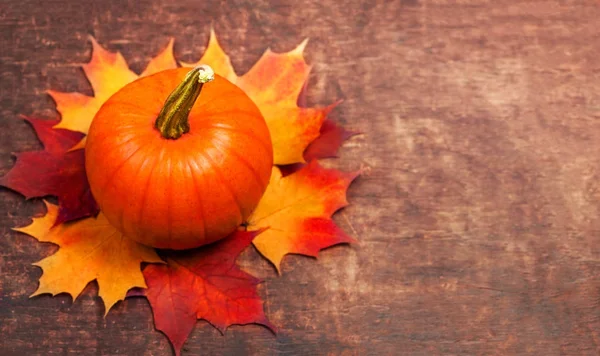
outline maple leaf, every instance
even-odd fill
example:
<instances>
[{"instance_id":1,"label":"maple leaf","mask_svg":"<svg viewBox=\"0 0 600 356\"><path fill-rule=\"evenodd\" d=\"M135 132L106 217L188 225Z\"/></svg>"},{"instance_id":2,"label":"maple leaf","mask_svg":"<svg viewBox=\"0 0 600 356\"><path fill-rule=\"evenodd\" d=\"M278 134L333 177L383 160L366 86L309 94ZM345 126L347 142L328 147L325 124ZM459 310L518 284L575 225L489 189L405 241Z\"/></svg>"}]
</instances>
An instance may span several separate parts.
<instances>
[{"instance_id":1,"label":"maple leaf","mask_svg":"<svg viewBox=\"0 0 600 356\"><path fill-rule=\"evenodd\" d=\"M46 202L47 214L40 218L34 218L32 224L15 230L29 235L41 242L50 242L59 246L59 250L54 254L34 264L43 270L38 289L31 295L68 293L75 300L89 282L96 280L99 287L99 294L105 305L105 314L120 300L124 299L128 290L134 287L146 287L140 266L141 262L163 263L154 250L126 238L111 226L101 212L97 217L88 218L77 221L54 226L59 211L56 205Z\"/></svg>"},{"instance_id":2,"label":"maple leaf","mask_svg":"<svg viewBox=\"0 0 600 356\"><path fill-rule=\"evenodd\" d=\"M244 76L237 76L232 66L229 58L218 43L215 33L212 29L208 46L202 58L196 63L181 63L185 66L195 66L201 64L208 64L219 74L242 88L258 107L263 115L271 133L274 155L274 163L278 165L291 164L304 161L303 153L309 144L319 136L321 126L332 106L323 108L311 108L299 107L297 103L298 97L302 92L311 68L304 60L303 53L307 40L291 51L283 54L275 53L268 49L254 66Z\"/></svg>"},{"instance_id":3,"label":"maple leaf","mask_svg":"<svg viewBox=\"0 0 600 356\"><path fill-rule=\"evenodd\" d=\"M125 60L120 52L112 53L101 47L94 38L90 37L92 44L92 58L89 63L82 66L95 94L92 97L75 92L65 93L52 90L48 91L49 95L53 98L61 115L61 121L54 127L68 129L86 134L95 115L104 102L120 89L140 76L130 70ZM153 58L143 72L142 76L150 75L166 69L176 68L177 64L173 55L173 48L174 40L170 39L169 44L157 57ZM83 147L80 143L77 147Z\"/></svg>"},{"instance_id":4,"label":"maple leaf","mask_svg":"<svg viewBox=\"0 0 600 356\"><path fill-rule=\"evenodd\" d=\"M23 194L27 199L51 195L57 197L60 205L56 224L96 214L99 210L89 188L84 164L85 160L83 150L67 151L82 138L84 134L63 129L55 129L51 127L58 122L53 121L25 118L34 128L38 137L44 146L44 150L20 153L16 155L17 159L15 166L4 176L0 180L1 185Z\"/></svg>"},{"instance_id":5,"label":"maple leaf","mask_svg":"<svg viewBox=\"0 0 600 356\"><path fill-rule=\"evenodd\" d=\"M252 240L259 232L237 231L228 237L214 244L193 250L183 251L169 251L162 255L167 265L147 265L143 271L148 287L143 292L149 301L153 311L156 328L164 333L172 344L177 355L198 319L204 319L223 333L228 326L235 324L245 324L256 323L275 330L264 314L263 303L258 295L256 288L261 281L239 269L235 262L239 254L250 245ZM130 295L138 295L138 290Z\"/></svg>"},{"instance_id":6,"label":"maple leaf","mask_svg":"<svg viewBox=\"0 0 600 356\"><path fill-rule=\"evenodd\" d=\"M142 77L154 74L164 70L170 69L177 68L177 62L175 58L173 53L174 45L174 40L172 37L169 42L165 48L155 57L151 60L145 69L140 76Z\"/></svg>"},{"instance_id":7,"label":"maple leaf","mask_svg":"<svg viewBox=\"0 0 600 356\"><path fill-rule=\"evenodd\" d=\"M320 136L308 146L304 153L304 159L308 162L319 159L326 158L333 158L337 157L337 153L342 143L351 137L359 134L359 132L351 131L347 130L330 119L327 119L323 124L320 131ZM281 173L284 177L293 173L305 166L305 163L296 163L294 164L280 166Z\"/></svg>"},{"instance_id":8,"label":"maple leaf","mask_svg":"<svg viewBox=\"0 0 600 356\"><path fill-rule=\"evenodd\" d=\"M346 191L353 180L358 176L360 172L346 173L333 169L326 169L320 166L317 161L312 161L293 174L283 177L278 167L274 167L268 187L259 204L248 220L248 230L255 230L268 228L252 242L262 255L272 262L279 272L282 259L287 254L301 254L316 257L319 251L336 244L353 242L354 240L343 232L331 219L332 214L348 204L346 197Z\"/></svg>"},{"instance_id":9,"label":"maple leaf","mask_svg":"<svg viewBox=\"0 0 600 356\"><path fill-rule=\"evenodd\" d=\"M323 124L320 130L320 134L318 138L312 142L310 144L304 152L304 159L308 162L318 159L327 158L332 158L336 157L339 149L343 142L347 140L351 137L359 134L359 132L351 131L347 130L328 118Z\"/></svg>"}]
</instances>

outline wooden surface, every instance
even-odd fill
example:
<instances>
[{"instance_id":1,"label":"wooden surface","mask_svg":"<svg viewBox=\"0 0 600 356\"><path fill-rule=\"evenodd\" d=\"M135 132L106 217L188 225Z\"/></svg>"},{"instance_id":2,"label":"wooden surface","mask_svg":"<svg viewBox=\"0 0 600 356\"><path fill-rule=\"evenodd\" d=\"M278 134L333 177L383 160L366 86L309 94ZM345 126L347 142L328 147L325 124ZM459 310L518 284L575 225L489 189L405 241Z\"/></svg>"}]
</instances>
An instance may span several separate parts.
<instances>
[{"instance_id":1,"label":"wooden surface","mask_svg":"<svg viewBox=\"0 0 600 356\"><path fill-rule=\"evenodd\" d=\"M357 180L348 193L352 205L335 217L342 227L362 241L358 246L327 249L318 260L294 256L284 261L282 278L252 250L243 255L243 268L267 281L259 291L265 297L267 314L280 331L276 337L260 326L233 327L223 336L205 322L199 322L186 345L184 355L212 354L373 355L489 354L596 355L600 352L600 4L595 0L517 1L426 0L364 1L165 1L153 0L93 1L57 0L50 1L4 0L0 5L0 174L5 174L14 163L10 154L39 147L30 128L16 118L21 114L55 117L54 106L44 90L92 92L77 64L89 60L91 46L86 37L91 34L111 50L120 50L137 72L174 36L176 57L188 61L197 60L204 49L212 22L239 73L247 71L267 47L287 52L308 36L307 59L314 65L308 89L308 104L327 104L339 98L346 99L335 113L340 123L367 133L350 141L342 151L342 159L327 163L345 169L370 167L370 173ZM168 355L171 351L164 335L154 331L149 306L143 299L122 302L104 319L94 285L73 305L68 296L29 298L42 271L30 265L55 249L9 230L11 226L28 224L31 215L44 211L40 201L25 202L21 196L5 189L0 191L0 355Z\"/></svg>"}]
</instances>

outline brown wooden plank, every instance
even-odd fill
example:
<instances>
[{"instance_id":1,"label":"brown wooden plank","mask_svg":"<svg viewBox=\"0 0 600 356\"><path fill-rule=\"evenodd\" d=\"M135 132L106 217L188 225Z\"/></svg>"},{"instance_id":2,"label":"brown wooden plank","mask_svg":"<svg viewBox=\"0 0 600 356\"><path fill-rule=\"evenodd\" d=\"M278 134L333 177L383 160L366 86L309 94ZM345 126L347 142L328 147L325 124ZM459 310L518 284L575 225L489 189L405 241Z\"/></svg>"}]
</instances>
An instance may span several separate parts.
<instances>
[{"instance_id":1,"label":"brown wooden plank","mask_svg":"<svg viewBox=\"0 0 600 356\"><path fill-rule=\"evenodd\" d=\"M4 0L0 6L0 174L5 174L13 164L11 153L40 147L27 125L16 118L21 114L55 117L54 105L44 93L46 89L92 92L77 64L89 60L91 45L85 40L90 33L111 50L120 50L137 72L174 36L177 58L196 61L204 49L212 22L239 73L247 71L267 47L286 52L308 36L307 59L314 65L308 92L308 104L327 104L341 97L346 101L335 111L340 122L367 135L353 138L342 151L342 159L327 163L347 169L371 167L350 189L351 205L335 219L362 242L359 246L330 248L317 260L293 256L284 261L282 278L252 250L244 254L243 268L267 281L261 288L269 317L281 329L277 338L259 326L233 327L223 336L205 322L199 322L186 345L186 354L307 354L413 354L480 354L595 355L600 353L600 247L600 31L600 6L596 0L453 1L449 0L343 1L158 1ZM19 195L2 188L0 195L0 355L161 355L170 352L166 338L154 331L148 303L138 298L121 304L105 319L93 286L73 306L67 296L29 298L42 271L30 265L55 249L9 230L11 226L25 225L33 214L43 212L40 201L26 202Z\"/></svg>"}]
</instances>

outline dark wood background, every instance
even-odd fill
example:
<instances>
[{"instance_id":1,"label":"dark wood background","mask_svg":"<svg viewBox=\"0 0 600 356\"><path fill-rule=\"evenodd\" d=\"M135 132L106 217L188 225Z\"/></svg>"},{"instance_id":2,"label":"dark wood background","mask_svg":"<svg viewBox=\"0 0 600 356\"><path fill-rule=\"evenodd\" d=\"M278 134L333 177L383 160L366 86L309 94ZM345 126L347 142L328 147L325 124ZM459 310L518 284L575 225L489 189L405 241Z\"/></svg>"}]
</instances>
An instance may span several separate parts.
<instances>
[{"instance_id":1,"label":"dark wood background","mask_svg":"<svg viewBox=\"0 0 600 356\"><path fill-rule=\"evenodd\" d=\"M211 354L376 355L487 354L596 355L600 353L600 2L592 0L487 1L483 0L308 1L72 0L3 0L0 6L0 174L5 174L14 163L10 153L40 148L30 128L16 117L21 114L57 117L46 89L92 93L78 65L89 60L91 47L86 37L92 33L105 47L121 51L137 72L174 36L177 58L196 61L204 49L212 23L239 73L247 71L267 47L287 52L308 36L307 59L313 65L307 102L326 105L341 97L346 101L335 112L340 123L367 133L350 141L342 151L342 159L327 163L346 169L370 166L370 172L357 180L348 193L352 205L335 217L341 226L360 240L360 246L329 248L318 260L294 256L284 260L282 278L253 251L246 251L241 262L246 270L267 280L260 290L266 301L266 313L281 332L276 337L260 326L233 327L223 336L205 322L199 322L186 345L184 355ZM73 304L68 296L29 298L42 271L30 264L52 253L55 248L11 231L10 227L27 224L31 215L44 211L40 201L25 202L19 195L2 188L0 195L0 355L168 355L171 348L163 335L154 331L150 308L144 299L132 299L118 305L105 320L93 285Z\"/></svg>"}]
</instances>

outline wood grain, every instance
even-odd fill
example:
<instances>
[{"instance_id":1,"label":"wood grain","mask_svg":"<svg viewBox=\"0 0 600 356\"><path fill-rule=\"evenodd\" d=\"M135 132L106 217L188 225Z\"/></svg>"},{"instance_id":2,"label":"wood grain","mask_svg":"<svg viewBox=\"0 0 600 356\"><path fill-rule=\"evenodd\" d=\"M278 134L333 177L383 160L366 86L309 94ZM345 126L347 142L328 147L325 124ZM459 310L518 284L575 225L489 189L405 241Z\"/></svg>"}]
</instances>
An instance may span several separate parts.
<instances>
[{"instance_id":1,"label":"wood grain","mask_svg":"<svg viewBox=\"0 0 600 356\"><path fill-rule=\"evenodd\" d=\"M308 101L311 106L346 99L334 114L342 124L366 134L352 139L342 150L342 159L326 163L346 169L369 167L370 171L350 188L351 206L335 217L342 227L362 241L359 246L329 248L317 260L293 256L284 261L282 278L252 250L244 253L243 268L267 281L259 290L266 300L267 314L280 331L276 338L259 326L233 327L223 336L205 322L198 322L183 354L405 355L460 354L596 355L600 353L600 80L600 5L596 0L480 1L469 0L321 1L266 0L252 1L140 1L4 0L0 6L0 174L5 174L14 163L11 153L39 148L31 129L17 117L22 114L52 118L57 115L45 89L92 92L78 65L90 59L90 33L111 50L120 50L138 72L173 36L178 59L196 61L204 49L212 23L239 73L247 71L267 47L287 52L308 36L307 59L314 65L309 84ZM0 191L0 354L7 355L167 355L171 350L164 336L153 331L150 309L142 298L122 302L105 320L93 285L74 305L67 296L29 298L42 271L30 265L55 250L9 229L27 223L31 215L44 211L40 201L25 202L20 195L4 189Z\"/></svg>"}]
</instances>

